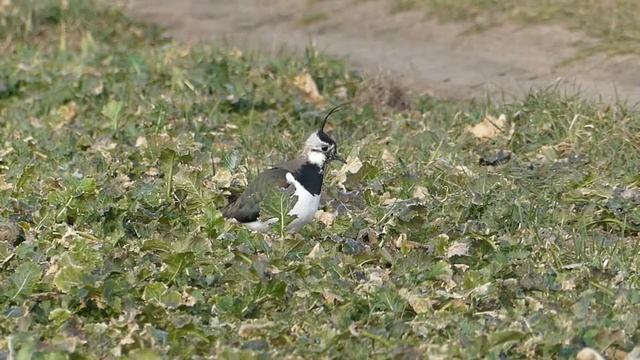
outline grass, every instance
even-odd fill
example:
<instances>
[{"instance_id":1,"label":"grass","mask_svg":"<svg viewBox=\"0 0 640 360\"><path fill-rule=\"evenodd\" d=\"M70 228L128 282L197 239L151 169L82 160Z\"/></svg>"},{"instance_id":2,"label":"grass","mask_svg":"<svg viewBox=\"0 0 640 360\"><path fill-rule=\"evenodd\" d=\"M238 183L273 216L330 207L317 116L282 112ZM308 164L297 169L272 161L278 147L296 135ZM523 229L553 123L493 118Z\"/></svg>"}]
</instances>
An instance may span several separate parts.
<instances>
[{"instance_id":1,"label":"grass","mask_svg":"<svg viewBox=\"0 0 640 360\"><path fill-rule=\"evenodd\" d=\"M636 14L640 13L640 3L634 0L549 0L545 1L531 0L404 0L393 3L392 11L400 11L417 8L423 6L428 8L430 13L441 19L466 21L470 21L476 29L482 29L511 21L526 23L547 23L564 25L574 30L582 31L598 40L594 43L583 44L585 53L603 52L611 55L626 54L640 54L640 26Z\"/></svg>"},{"instance_id":2,"label":"grass","mask_svg":"<svg viewBox=\"0 0 640 360\"><path fill-rule=\"evenodd\" d=\"M326 13L322 12L315 12L317 13L312 13L304 16L299 20L297 21L297 25L302 27L311 25L328 19L329 17L330 16Z\"/></svg>"},{"instance_id":3,"label":"grass","mask_svg":"<svg viewBox=\"0 0 640 360\"><path fill-rule=\"evenodd\" d=\"M409 107L393 108L380 103L379 88L353 74L345 65L309 50L304 57L264 57L231 49L188 47L166 40L156 30L129 21L117 11L85 0L13 2L0 15L0 122L0 334L0 357L20 359L146 358L278 358L282 357L369 358L411 358L419 356L463 358L571 358L586 345L608 354L628 352L639 342L640 286L638 248L640 225L640 150L640 115L621 106L598 105L548 92L535 93L514 104L447 102L431 98L408 98ZM353 106L333 118L330 131L354 171L334 166L328 172L324 196L325 223L310 224L301 235L273 242L224 222L218 209L226 203L226 195L262 168L293 153L316 126L320 113L293 84L294 77L307 71L328 103L352 100ZM486 140L477 139L467 129L487 119L494 122L503 113L509 124ZM479 166L479 159L498 150L511 151L510 161L498 166Z\"/></svg>"}]
</instances>

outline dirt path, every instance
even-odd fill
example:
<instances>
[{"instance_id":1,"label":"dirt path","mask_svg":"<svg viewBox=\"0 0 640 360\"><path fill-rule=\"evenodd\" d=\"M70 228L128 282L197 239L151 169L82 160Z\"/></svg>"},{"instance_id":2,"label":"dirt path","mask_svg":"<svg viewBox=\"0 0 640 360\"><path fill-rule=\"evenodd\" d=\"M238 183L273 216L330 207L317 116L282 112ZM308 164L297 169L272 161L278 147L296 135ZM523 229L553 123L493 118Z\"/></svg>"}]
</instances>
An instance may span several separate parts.
<instances>
[{"instance_id":1,"label":"dirt path","mask_svg":"<svg viewBox=\"0 0 640 360\"><path fill-rule=\"evenodd\" d=\"M591 41L580 34L571 32L557 26L524 26L506 25L479 33L465 34L465 24L441 24L426 17L424 12L414 11L391 14L388 0L357 1L353 0L295 1L291 0L128 0L128 11L137 18L167 27L173 37L187 41L224 41L237 46L249 46L274 52L284 47L299 50L313 42L318 49L331 55L344 58L368 72L382 72L390 75L401 83L419 91L426 91L440 97L467 98L490 96L495 99L520 97L531 89L558 85L564 91L572 93L577 90L591 97L609 102L617 99L635 104L640 102L640 59L633 56L608 57L597 55L562 66L557 66L577 53L576 44Z\"/></svg>"}]
</instances>

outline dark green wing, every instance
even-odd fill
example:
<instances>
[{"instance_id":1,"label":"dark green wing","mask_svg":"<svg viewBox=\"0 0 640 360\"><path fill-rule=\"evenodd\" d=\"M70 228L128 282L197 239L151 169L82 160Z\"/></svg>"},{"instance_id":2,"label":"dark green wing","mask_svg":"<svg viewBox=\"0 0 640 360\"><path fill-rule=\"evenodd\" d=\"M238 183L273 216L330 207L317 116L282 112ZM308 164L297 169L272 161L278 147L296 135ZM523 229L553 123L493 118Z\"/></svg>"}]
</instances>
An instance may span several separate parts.
<instances>
[{"instance_id":1,"label":"dark green wing","mask_svg":"<svg viewBox=\"0 0 640 360\"><path fill-rule=\"evenodd\" d=\"M256 221L260 215L260 207L263 200L275 190L282 190L287 189L290 185L286 179L286 175L289 171L282 168L277 167L268 169L261 173L251 182L237 200L222 210L223 215L228 218L233 218L242 223Z\"/></svg>"}]
</instances>

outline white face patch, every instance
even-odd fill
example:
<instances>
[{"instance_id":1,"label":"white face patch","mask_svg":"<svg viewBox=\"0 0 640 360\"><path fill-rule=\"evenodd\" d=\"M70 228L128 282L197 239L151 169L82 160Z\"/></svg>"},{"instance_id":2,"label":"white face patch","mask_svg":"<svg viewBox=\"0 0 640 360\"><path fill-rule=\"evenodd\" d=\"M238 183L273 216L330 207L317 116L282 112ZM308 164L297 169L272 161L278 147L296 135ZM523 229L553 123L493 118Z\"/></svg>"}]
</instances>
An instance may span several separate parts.
<instances>
[{"instance_id":1,"label":"white face patch","mask_svg":"<svg viewBox=\"0 0 640 360\"><path fill-rule=\"evenodd\" d=\"M294 197L295 195L297 198L294 207L289 211L288 215L297 217L288 225L287 230L289 232L297 232L306 224L313 220L319 206L320 200L320 195L313 195L308 191L297 181L293 175L290 172L286 174L286 180L295 187Z\"/></svg>"},{"instance_id":2,"label":"white face patch","mask_svg":"<svg viewBox=\"0 0 640 360\"><path fill-rule=\"evenodd\" d=\"M321 140L320 139L317 134L317 132L313 132L307 139L306 142L306 146L314 148L319 147L325 144L327 144Z\"/></svg>"},{"instance_id":3,"label":"white face patch","mask_svg":"<svg viewBox=\"0 0 640 360\"><path fill-rule=\"evenodd\" d=\"M313 164L317 166L321 169L323 168L326 161L326 155L323 153L319 151L309 151L308 156L308 161Z\"/></svg>"}]
</instances>

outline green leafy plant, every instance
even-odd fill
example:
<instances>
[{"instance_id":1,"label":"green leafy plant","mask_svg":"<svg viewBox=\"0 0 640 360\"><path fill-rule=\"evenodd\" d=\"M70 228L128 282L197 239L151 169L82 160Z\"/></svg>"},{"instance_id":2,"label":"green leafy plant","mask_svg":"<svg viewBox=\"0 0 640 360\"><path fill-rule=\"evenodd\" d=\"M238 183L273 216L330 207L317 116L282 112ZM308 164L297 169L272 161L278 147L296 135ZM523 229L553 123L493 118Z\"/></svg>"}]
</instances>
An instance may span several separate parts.
<instances>
[{"instance_id":1,"label":"green leafy plant","mask_svg":"<svg viewBox=\"0 0 640 360\"><path fill-rule=\"evenodd\" d=\"M130 21L117 10L92 1L13 1L0 14L0 38L9 39L0 58L0 79L12 87L0 100L0 358L165 358L238 357L415 358L573 358L585 344L612 358L637 346L640 303L637 248L640 196L638 172L640 157L635 134L640 133L640 114L620 106L601 106L551 92L537 92L511 104L457 102L411 96L407 110L390 109L375 101L379 87L353 73L345 64L309 49L303 58L283 54L271 57L229 49L168 43L156 29ZM348 164L330 164L326 170L320 213L299 235L285 234L292 200L290 191L275 191L266 203L265 215L279 219L277 239L250 232L223 219L220 211L257 172L297 152L322 113L292 81L301 74L313 80L326 103L353 102L333 119L331 132ZM500 161L489 160L487 154L499 154Z\"/></svg>"}]
</instances>

